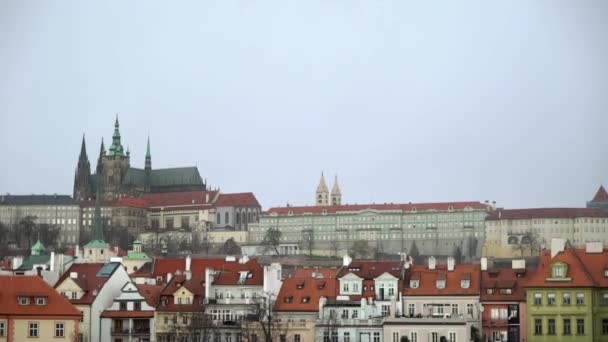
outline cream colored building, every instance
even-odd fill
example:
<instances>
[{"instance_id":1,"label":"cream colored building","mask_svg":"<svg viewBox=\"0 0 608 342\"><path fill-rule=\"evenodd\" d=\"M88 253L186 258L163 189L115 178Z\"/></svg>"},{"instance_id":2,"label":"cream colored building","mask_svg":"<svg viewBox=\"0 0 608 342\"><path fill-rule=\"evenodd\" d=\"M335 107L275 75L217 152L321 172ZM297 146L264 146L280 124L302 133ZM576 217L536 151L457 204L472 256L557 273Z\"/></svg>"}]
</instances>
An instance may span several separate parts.
<instances>
[{"instance_id":1,"label":"cream colored building","mask_svg":"<svg viewBox=\"0 0 608 342\"><path fill-rule=\"evenodd\" d=\"M535 209L500 209L493 212L486 218L486 239L483 250L484 256L500 258L509 258L534 255L538 255L543 248L548 248L551 240L555 238L562 238L568 240L573 247L583 247L588 242L597 242L608 243L608 214L597 208L539 208ZM528 241L530 236L536 237L531 249Z\"/></svg>"},{"instance_id":2,"label":"cream colored building","mask_svg":"<svg viewBox=\"0 0 608 342\"><path fill-rule=\"evenodd\" d=\"M215 244L223 244L227 239L233 238L236 243L241 245L247 242L247 237L248 231L240 231L218 230L213 230L208 233L208 238L210 243Z\"/></svg>"}]
</instances>

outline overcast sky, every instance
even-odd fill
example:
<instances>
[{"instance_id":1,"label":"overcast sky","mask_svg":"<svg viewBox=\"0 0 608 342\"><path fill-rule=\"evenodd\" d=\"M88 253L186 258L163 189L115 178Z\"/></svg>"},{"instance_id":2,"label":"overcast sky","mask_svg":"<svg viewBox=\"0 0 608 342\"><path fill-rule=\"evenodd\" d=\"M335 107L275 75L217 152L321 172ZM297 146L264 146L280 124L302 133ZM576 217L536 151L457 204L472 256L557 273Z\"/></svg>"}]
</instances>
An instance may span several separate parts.
<instances>
[{"instance_id":1,"label":"overcast sky","mask_svg":"<svg viewBox=\"0 0 608 342\"><path fill-rule=\"evenodd\" d=\"M344 203L494 200L503 207L584 206L608 176L608 1L423 1L418 5L405 1L308 0L304 1L95 1L40 1L6 0L0 2L0 193L71 193L82 134L86 134L87 150L94 170L101 138L110 142L115 114L119 114L123 144L131 150L132 166L143 167L147 134L151 137L153 168L197 165L202 176L225 192L254 192L264 208L289 203L293 205L311 204L321 171L325 172L330 188L334 174L338 174Z\"/></svg>"}]
</instances>

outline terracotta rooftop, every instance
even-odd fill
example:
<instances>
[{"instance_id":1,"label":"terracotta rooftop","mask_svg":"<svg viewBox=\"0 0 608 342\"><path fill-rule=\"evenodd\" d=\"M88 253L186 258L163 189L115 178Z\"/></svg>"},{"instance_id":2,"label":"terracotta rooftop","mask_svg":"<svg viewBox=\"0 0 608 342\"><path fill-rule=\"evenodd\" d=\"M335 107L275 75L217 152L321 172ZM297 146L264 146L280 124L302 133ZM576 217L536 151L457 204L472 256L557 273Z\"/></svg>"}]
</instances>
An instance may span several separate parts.
<instances>
[{"instance_id":1,"label":"terracotta rooftop","mask_svg":"<svg viewBox=\"0 0 608 342\"><path fill-rule=\"evenodd\" d=\"M58 293L41 278L36 276L0 276L0 311L0 315L24 315L47 316L74 316L74 318L81 317L81 312L77 309L66 299ZM29 305L19 305L18 296L25 296L29 297ZM36 305L35 301L35 297L46 297L46 305Z\"/></svg>"},{"instance_id":2,"label":"terracotta rooftop","mask_svg":"<svg viewBox=\"0 0 608 342\"><path fill-rule=\"evenodd\" d=\"M140 284L136 284L140 294L145 298L149 306L155 307L158 303L160 296L161 291L165 287L162 285L154 285Z\"/></svg>"},{"instance_id":3,"label":"terracotta rooftop","mask_svg":"<svg viewBox=\"0 0 608 342\"><path fill-rule=\"evenodd\" d=\"M317 312L319 309L319 298L324 297L330 299L335 299L337 295L338 280L334 278L323 279L311 278L289 278L284 280L275 303L275 311L304 311Z\"/></svg>"},{"instance_id":4,"label":"terracotta rooftop","mask_svg":"<svg viewBox=\"0 0 608 342\"><path fill-rule=\"evenodd\" d=\"M480 266L472 264L456 264L453 271L448 271L446 265L437 265L434 270L430 270L427 265L412 265L406 272L406 278L403 293L406 296L443 296L464 295L480 295ZM410 279L420 280L417 288L411 288ZM437 280L445 280L445 287L441 289L437 287ZM469 287L464 289L461 285L461 280L469 280Z\"/></svg>"},{"instance_id":5,"label":"terracotta rooftop","mask_svg":"<svg viewBox=\"0 0 608 342\"><path fill-rule=\"evenodd\" d=\"M250 192L244 193L238 193L224 194L220 194L215 204L216 207L230 207L235 206L233 207L246 206L252 206L259 207L260 205L256 198L254 194Z\"/></svg>"},{"instance_id":6,"label":"terracotta rooftop","mask_svg":"<svg viewBox=\"0 0 608 342\"><path fill-rule=\"evenodd\" d=\"M595 195L591 202L608 202L608 193L602 185L598 190Z\"/></svg>"},{"instance_id":7,"label":"terracotta rooftop","mask_svg":"<svg viewBox=\"0 0 608 342\"><path fill-rule=\"evenodd\" d=\"M287 215L291 212L296 215L307 213L316 214L321 214L325 209L327 213L345 212L360 211L368 209L375 210L407 211L405 212L435 210L439 211L458 210L463 210L467 208L478 210L487 210L488 206L480 202L443 202L441 203L419 203L397 204L390 203L380 204L351 204L324 206L275 207L269 209L264 213L270 215L272 214Z\"/></svg>"},{"instance_id":8,"label":"terracotta rooftop","mask_svg":"<svg viewBox=\"0 0 608 342\"><path fill-rule=\"evenodd\" d=\"M147 203L150 208L157 207L172 207L183 206L206 205L210 205L217 195L217 191L193 191L191 192L181 192L159 193L149 193L144 195L143 198ZM206 199L208 194L208 200Z\"/></svg>"},{"instance_id":9,"label":"terracotta rooftop","mask_svg":"<svg viewBox=\"0 0 608 342\"><path fill-rule=\"evenodd\" d=\"M244 285L263 286L263 276L264 272L262 266L258 264L256 259L250 259L247 263L243 264L237 263L230 263L226 264L219 270L214 270L216 271L213 278L213 285ZM245 275L244 283L241 283L241 274Z\"/></svg>"},{"instance_id":10,"label":"terracotta rooftop","mask_svg":"<svg viewBox=\"0 0 608 342\"><path fill-rule=\"evenodd\" d=\"M593 287L600 286L604 287L608 286L608 278L604 277L604 273L608 268L608 249L604 248L602 253L588 253L583 249L566 248L564 251L558 253L551 259L551 250L544 250L541 255L538 267L536 271L526 283L526 287ZM568 264L566 278L570 278L566 281L558 281L552 280L552 273L551 264L558 261Z\"/></svg>"},{"instance_id":11,"label":"terracotta rooftop","mask_svg":"<svg viewBox=\"0 0 608 342\"><path fill-rule=\"evenodd\" d=\"M160 300L157 306L157 311L180 312L202 312L204 306L202 300L205 294L205 287L204 283L205 279L205 272L201 273L193 273L191 279L187 280L185 275L181 274L173 276L169 283L160 293ZM194 301L190 304L175 304L174 301L173 295L177 290L183 288L185 288L194 295Z\"/></svg>"},{"instance_id":12,"label":"terracotta rooftop","mask_svg":"<svg viewBox=\"0 0 608 342\"><path fill-rule=\"evenodd\" d=\"M482 301L526 301L526 295L524 286L527 280L536 271L532 268L523 269L499 268L481 272L481 293L480 297ZM507 289L510 289L510 294L508 293ZM489 288L491 293L487 293Z\"/></svg>"},{"instance_id":13,"label":"terracotta rooftop","mask_svg":"<svg viewBox=\"0 0 608 342\"><path fill-rule=\"evenodd\" d=\"M338 273L339 269L335 267L303 267L296 269L293 277L296 278L336 278Z\"/></svg>"},{"instance_id":14,"label":"terracotta rooftop","mask_svg":"<svg viewBox=\"0 0 608 342\"><path fill-rule=\"evenodd\" d=\"M59 279L54 287L56 288L66 280L69 278L73 281L84 291L84 295L78 299L70 299L69 301L74 304L91 304L95 299L97 294L108 280L109 280L110 276L98 276L98 274L105 265L108 265L108 267L115 266L110 275L119 267L121 267L119 263L110 263L106 264L102 263L74 263ZM70 276L74 271L78 277L72 279Z\"/></svg>"},{"instance_id":15,"label":"terracotta rooftop","mask_svg":"<svg viewBox=\"0 0 608 342\"><path fill-rule=\"evenodd\" d=\"M493 212L485 219L488 220L511 220L526 219L555 218L568 218L591 217L608 217L608 214L597 208L534 208L532 209L500 209Z\"/></svg>"},{"instance_id":16,"label":"terracotta rooftop","mask_svg":"<svg viewBox=\"0 0 608 342\"><path fill-rule=\"evenodd\" d=\"M186 258L164 258L156 257L153 262L151 275L155 278L162 276L166 281L166 275L169 273L175 274L179 270L182 274L185 270ZM192 273L205 273L205 268L212 268L216 270L220 270L227 265L238 264L238 257L236 262L228 262L223 258L191 258L191 269Z\"/></svg>"}]
</instances>

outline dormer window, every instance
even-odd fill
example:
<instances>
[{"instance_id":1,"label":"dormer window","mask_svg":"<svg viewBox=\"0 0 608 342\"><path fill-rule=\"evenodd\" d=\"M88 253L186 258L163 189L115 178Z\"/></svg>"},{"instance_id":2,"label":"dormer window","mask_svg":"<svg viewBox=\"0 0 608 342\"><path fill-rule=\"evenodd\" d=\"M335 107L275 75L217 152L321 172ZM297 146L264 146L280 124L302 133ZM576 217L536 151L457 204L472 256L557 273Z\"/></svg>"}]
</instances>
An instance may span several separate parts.
<instances>
[{"instance_id":1,"label":"dormer window","mask_svg":"<svg viewBox=\"0 0 608 342\"><path fill-rule=\"evenodd\" d=\"M461 288L466 289L468 289L470 286L470 280L466 279L462 279L464 280L461 280Z\"/></svg>"},{"instance_id":2,"label":"dormer window","mask_svg":"<svg viewBox=\"0 0 608 342\"><path fill-rule=\"evenodd\" d=\"M296 289L303 289L304 287L304 282L300 282L302 283L298 283L296 287L298 288Z\"/></svg>"},{"instance_id":3,"label":"dormer window","mask_svg":"<svg viewBox=\"0 0 608 342\"><path fill-rule=\"evenodd\" d=\"M604 277L608 278L608 268L607 268L605 269L604 270Z\"/></svg>"},{"instance_id":4,"label":"dormer window","mask_svg":"<svg viewBox=\"0 0 608 342\"><path fill-rule=\"evenodd\" d=\"M27 297L19 297L19 304L22 305L28 305L29 303L29 298Z\"/></svg>"},{"instance_id":5,"label":"dormer window","mask_svg":"<svg viewBox=\"0 0 608 342\"><path fill-rule=\"evenodd\" d=\"M284 300L285 303L292 303L293 299L293 297L291 296L287 296L289 297L285 297Z\"/></svg>"},{"instance_id":6,"label":"dormer window","mask_svg":"<svg viewBox=\"0 0 608 342\"><path fill-rule=\"evenodd\" d=\"M317 289L321 290L322 289L325 287L325 282L321 282L323 283L319 283L317 286Z\"/></svg>"},{"instance_id":7,"label":"dormer window","mask_svg":"<svg viewBox=\"0 0 608 342\"><path fill-rule=\"evenodd\" d=\"M492 294L494 293L494 289L492 288L487 288L486 291L487 294Z\"/></svg>"},{"instance_id":8,"label":"dormer window","mask_svg":"<svg viewBox=\"0 0 608 342\"><path fill-rule=\"evenodd\" d=\"M410 280L410 288L415 289L419 287L419 280Z\"/></svg>"},{"instance_id":9,"label":"dormer window","mask_svg":"<svg viewBox=\"0 0 608 342\"><path fill-rule=\"evenodd\" d=\"M308 303L310 301L310 297L303 297L301 300L302 303Z\"/></svg>"},{"instance_id":10,"label":"dormer window","mask_svg":"<svg viewBox=\"0 0 608 342\"><path fill-rule=\"evenodd\" d=\"M37 305L41 306L46 305L46 298L44 297L36 297L36 305Z\"/></svg>"},{"instance_id":11,"label":"dormer window","mask_svg":"<svg viewBox=\"0 0 608 342\"><path fill-rule=\"evenodd\" d=\"M565 276L565 267L564 267L560 265L555 265L552 269L552 277L557 278L561 278Z\"/></svg>"},{"instance_id":12,"label":"dormer window","mask_svg":"<svg viewBox=\"0 0 608 342\"><path fill-rule=\"evenodd\" d=\"M500 289L500 294L502 294L511 295L512 293L512 289L510 288L503 288L505 289Z\"/></svg>"},{"instance_id":13,"label":"dormer window","mask_svg":"<svg viewBox=\"0 0 608 342\"><path fill-rule=\"evenodd\" d=\"M445 288L446 282L446 280L444 279L438 279L436 282L436 286L438 289L442 289Z\"/></svg>"}]
</instances>

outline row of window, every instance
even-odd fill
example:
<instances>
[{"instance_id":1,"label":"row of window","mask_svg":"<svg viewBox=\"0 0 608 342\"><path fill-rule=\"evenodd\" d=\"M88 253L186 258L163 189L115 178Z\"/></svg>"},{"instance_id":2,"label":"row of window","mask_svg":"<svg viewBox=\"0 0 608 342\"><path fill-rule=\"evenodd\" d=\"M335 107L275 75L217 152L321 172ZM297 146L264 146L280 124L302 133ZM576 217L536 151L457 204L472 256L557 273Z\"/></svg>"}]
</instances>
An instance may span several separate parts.
<instances>
[{"instance_id":1,"label":"row of window","mask_svg":"<svg viewBox=\"0 0 608 342\"><path fill-rule=\"evenodd\" d=\"M21 296L17 298L20 305L29 305L30 301L30 298L25 296ZM35 304L41 306L46 305L46 297L35 297Z\"/></svg>"},{"instance_id":2,"label":"row of window","mask_svg":"<svg viewBox=\"0 0 608 342\"><path fill-rule=\"evenodd\" d=\"M28 322L28 337L40 337L40 327L39 322ZM54 327L54 337L65 337L65 324L62 322L55 322ZM6 336L6 326L4 321L0 321L0 337Z\"/></svg>"},{"instance_id":3,"label":"row of window","mask_svg":"<svg viewBox=\"0 0 608 342\"><path fill-rule=\"evenodd\" d=\"M561 335L572 335L572 319L568 318L564 318L562 321L562 328ZM550 317L547 321L547 326L546 335L557 335L556 324L556 319ZM534 319L534 335L541 335L545 334L545 332L542 319ZM576 335L585 335L585 319L576 319ZM606 331L608 324L608 320L603 320L603 323L605 323L604 330ZM606 332L603 333L606 334Z\"/></svg>"},{"instance_id":4,"label":"row of window","mask_svg":"<svg viewBox=\"0 0 608 342\"><path fill-rule=\"evenodd\" d=\"M543 305L543 295L540 293L534 293L533 298L533 304L538 306ZM556 294L554 293L547 293L547 305L557 305ZM571 293L563 293L561 305L571 305L572 301L571 300ZM585 293L576 293L576 305L585 305ZM608 293L603 295L603 305L608 305Z\"/></svg>"}]
</instances>

